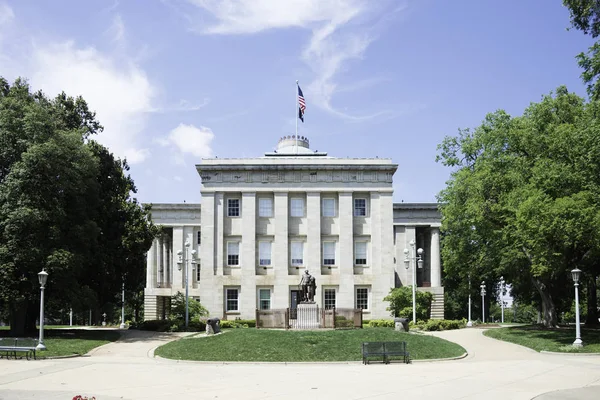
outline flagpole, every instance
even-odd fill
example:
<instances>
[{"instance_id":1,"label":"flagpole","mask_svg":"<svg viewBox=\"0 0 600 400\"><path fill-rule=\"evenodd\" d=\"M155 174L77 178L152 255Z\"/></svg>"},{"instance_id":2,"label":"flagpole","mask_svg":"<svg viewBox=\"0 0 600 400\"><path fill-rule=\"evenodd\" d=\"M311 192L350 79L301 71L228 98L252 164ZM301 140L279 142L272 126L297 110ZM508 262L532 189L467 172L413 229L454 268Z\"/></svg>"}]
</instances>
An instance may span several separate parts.
<instances>
[{"instance_id":1,"label":"flagpole","mask_svg":"<svg viewBox=\"0 0 600 400\"><path fill-rule=\"evenodd\" d=\"M298 152L298 129L299 109L299 94L298 90L299 84L298 80L296 80L296 85L297 85L295 93L296 102L295 115L295 137L296 141L295 142L296 150L295 152L297 156Z\"/></svg>"}]
</instances>

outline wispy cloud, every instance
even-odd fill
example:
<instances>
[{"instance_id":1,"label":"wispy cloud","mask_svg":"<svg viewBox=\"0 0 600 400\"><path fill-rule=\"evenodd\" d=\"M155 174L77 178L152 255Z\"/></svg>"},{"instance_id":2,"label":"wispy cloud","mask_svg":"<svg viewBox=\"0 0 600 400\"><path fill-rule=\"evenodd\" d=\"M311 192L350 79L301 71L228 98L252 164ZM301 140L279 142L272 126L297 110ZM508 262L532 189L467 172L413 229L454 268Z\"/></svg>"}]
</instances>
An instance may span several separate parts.
<instances>
[{"instance_id":1,"label":"wispy cloud","mask_svg":"<svg viewBox=\"0 0 600 400\"><path fill-rule=\"evenodd\" d=\"M273 29L298 28L310 30L312 34L302 54L302 59L313 72L314 78L307 88L311 95L311 102L337 116L352 121L366 120L389 114L392 111L382 110L366 115L357 116L333 107L333 96L339 92L338 74L345 68L349 61L362 58L369 45L376 39L371 22L373 18L388 18L384 14L386 2L371 2L364 0L334 0L330 1L314 0L188 0L188 2L209 13L215 19L207 23L203 18L201 24L193 25L192 30L205 34L251 34ZM402 10L397 5L391 13ZM195 20L188 15L188 20Z\"/></svg>"},{"instance_id":2,"label":"wispy cloud","mask_svg":"<svg viewBox=\"0 0 600 400\"><path fill-rule=\"evenodd\" d=\"M121 15L118 14L113 17L112 23L108 29L107 33L110 35L112 42L120 46L125 46L125 26Z\"/></svg>"}]
</instances>

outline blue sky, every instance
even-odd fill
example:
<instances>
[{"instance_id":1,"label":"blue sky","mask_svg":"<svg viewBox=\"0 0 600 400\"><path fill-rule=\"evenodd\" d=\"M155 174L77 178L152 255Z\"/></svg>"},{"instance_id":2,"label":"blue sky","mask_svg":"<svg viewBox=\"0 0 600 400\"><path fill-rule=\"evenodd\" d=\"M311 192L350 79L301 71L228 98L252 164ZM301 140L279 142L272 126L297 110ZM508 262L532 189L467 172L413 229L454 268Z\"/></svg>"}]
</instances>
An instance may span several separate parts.
<instances>
[{"instance_id":1,"label":"blue sky","mask_svg":"<svg viewBox=\"0 0 600 400\"><path fill-rule=\"evenodd\" d=\"M328 152L330 156L390 158L400 166L395 176L395 201L431 202L444 186L450 171L435 162L436 147L446 135L455 135L458 128L476 127L487 113L501 108L516 116L529 104L562 84L581 95L585 93L574 56L592 43L578 31L567 31L570 16L560 0L451 1L433 0L408 1L314 0L55 0L0 0L0 74L10 80L20 75L28 78L33 88L54 95L63 89L70 95L83 95L106 130L96 138L119 156L127 158L139 192L137 196L142 202L200 202L200 180L194 167L204 157L257 157L274 148L280 136L295 133L295 81L299 79L307 104L304 124L300 124L299 134L309 137L313 149Z\"/></svg>"}]
</instances>

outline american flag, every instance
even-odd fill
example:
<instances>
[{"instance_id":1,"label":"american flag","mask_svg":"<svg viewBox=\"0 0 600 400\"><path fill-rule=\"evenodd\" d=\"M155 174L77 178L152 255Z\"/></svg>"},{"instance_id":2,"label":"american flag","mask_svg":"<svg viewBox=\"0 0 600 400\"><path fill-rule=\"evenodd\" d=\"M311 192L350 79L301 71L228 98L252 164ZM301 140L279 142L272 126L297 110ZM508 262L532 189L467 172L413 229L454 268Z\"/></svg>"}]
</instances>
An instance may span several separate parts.
<instances>
[{"instance_id":1,"label":"american flag","mask_svg":"<svg viewBox=\"0 0 600 400\"><path fill-rule=\"evenodd\" d=\"M304 122L304 113L306 108L305 101L302 90L301 89L298 84L298 98L299 110L299 114L298 116L301 121Z\"/></svg>"}]
</instances>

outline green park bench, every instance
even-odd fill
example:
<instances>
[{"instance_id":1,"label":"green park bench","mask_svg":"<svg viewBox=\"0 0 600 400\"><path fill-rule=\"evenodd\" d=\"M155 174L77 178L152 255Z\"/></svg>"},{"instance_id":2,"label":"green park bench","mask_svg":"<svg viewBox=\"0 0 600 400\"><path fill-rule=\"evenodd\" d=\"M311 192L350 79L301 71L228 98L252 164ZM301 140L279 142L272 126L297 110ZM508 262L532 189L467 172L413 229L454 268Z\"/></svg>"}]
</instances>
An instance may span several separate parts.
<instances>
[{"instance_id":1,"label":"green park bench","mask_svg":"<svg viewBox=\"0 0 600 400\"><path fill-rule=\"evenodd\" d=\"M404 363L410 363L410 356L407 350L406 342L402 341L396 341L394 342L366 342L362 343L362 358L363 364L369 364L369 357L380 357L383 363L389 364L391 359L400 356Z\"/></svg>"},{"instance_id":2,"label":"green park bench","mask_svg":"<svg viewBox=\"0 0 600 400\"><path fill-rule=\"evenodd\" d=\"M18 354L21 355L20 358L26 357L28 361L32 355L35 360L36 358L36 347L38 343L37 339L25 338L0 338L0 358L6 357L8 359L12 356L16 359L18 358Z\"/></svg>"}]
</instances>

